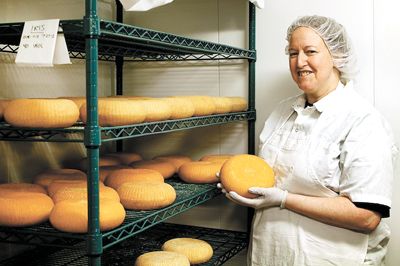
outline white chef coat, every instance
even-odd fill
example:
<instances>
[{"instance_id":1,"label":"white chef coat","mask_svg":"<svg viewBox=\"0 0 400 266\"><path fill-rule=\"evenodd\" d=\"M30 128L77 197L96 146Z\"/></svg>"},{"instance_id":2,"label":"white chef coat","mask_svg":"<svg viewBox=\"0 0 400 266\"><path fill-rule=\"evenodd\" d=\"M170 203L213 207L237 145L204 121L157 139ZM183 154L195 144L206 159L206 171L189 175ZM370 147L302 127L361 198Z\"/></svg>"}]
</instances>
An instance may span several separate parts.
<instances>
[{"instance_id":1,"label":"white chef coat","mask_svg":"<svg viewBox=\"0 0 400 266\"><path fill-rule=\"evenodd\" d=\"M345 87L340 83L336 89L310 107L305 108L305 94L283 101L267 120L260 136L260 147L259 156L263 158L273 167L276 178L276 186L294 193L319 197L328 197L345 196L354 202L366 202L391 206L394 157L397 151L390 128L381 115L355 92L350 81ZM249 248L248 265L278 266L283 265L352 265L380 265L386 251L386 247L390 232L386 224L382 221L376 230L369 235L325 224L288 210L277 208L256 209L252 227L252 240Z\"/></svg>"}]
</instances>

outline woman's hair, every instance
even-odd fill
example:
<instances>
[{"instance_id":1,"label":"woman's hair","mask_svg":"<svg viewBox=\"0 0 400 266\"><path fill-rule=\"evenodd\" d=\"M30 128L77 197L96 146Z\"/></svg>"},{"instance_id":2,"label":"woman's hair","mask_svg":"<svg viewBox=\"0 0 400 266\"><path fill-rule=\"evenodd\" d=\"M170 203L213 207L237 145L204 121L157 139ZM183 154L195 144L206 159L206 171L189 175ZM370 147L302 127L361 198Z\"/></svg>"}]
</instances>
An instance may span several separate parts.
<instances>
[{"instance_id":1,"label":"woman's hair","mask_svg":"<svg viewBox=\"0 0 400 266\"><path fill-rule=\"evenodd\" d=\"M334 67L338 69L340 73L340 78L343 83L346 83L350 80L354 79L358 71L355 51L350 39L344 27L333 19L326 17L313 15L315 16L304 16L297 19L288 27L286 40L289 42L294 31L299 27L306 27L315 31L321 38L323 40L331 55L333 60ZM286 52L288 55L288 45L286 48Z\"/></svg>"}]
</instances>

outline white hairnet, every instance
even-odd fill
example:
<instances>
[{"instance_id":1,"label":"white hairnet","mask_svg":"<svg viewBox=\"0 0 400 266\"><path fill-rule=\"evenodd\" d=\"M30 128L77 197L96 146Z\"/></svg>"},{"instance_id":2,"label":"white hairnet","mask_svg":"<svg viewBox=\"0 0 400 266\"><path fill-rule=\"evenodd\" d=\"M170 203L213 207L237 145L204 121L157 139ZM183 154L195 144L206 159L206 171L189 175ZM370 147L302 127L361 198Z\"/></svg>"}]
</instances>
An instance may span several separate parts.
<instances>
[{"instance_id":1,"label":"white hairnet","mask_svg":"<svg viewBox=\"0 0 400 266\"><path fill-rule=\"evenodd\" d=\"M288 27L286 40L289 42L293 32L299 27L308 27L315 31L322 39L325 43L333 59L333 63L340 73L340 78L342 82L346 83L354 78L358 71L355 51L350 39L344 27L333 19L326 17L313 15L315 16L304 16L297 19ZM286 53L288 53L288 47L286 47Z\"/></svg>"}]
</instances>

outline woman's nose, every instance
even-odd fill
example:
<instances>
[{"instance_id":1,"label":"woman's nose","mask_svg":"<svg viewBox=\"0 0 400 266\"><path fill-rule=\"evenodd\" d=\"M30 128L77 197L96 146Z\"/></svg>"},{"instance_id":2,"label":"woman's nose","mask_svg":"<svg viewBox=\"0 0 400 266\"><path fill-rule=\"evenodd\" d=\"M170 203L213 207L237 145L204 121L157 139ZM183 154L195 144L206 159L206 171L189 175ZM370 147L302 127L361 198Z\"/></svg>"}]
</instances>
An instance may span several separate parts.
<instances>
[{"instance_id":1,"label":"woman's nose","mask_svg":"<svg viewBox=\"0 0 400 266\"><path fill-rule=\"evenodd\" d=\"M297 67L302 67L306 65L307 63L307 55L303 52L300 51L297 56Z\"/></svg>"}]
</instances>

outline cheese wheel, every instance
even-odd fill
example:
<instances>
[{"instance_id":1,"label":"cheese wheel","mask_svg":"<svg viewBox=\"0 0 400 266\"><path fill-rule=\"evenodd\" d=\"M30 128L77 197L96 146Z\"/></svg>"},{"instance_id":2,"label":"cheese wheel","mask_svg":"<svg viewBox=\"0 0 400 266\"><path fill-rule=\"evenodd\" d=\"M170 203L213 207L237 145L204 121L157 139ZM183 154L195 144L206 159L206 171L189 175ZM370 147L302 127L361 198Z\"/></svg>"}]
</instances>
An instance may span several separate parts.
<instances>
[{"instance_id":1,"label":"cheese wheel","mask_svg":"<svg viewBox=\"0 0 400 266\"><path fill-rule=\"evenodd\" d=\"M150 122L168 120L171 116L171 109L170 105L166 102L159 99L153 98L151 99L145 99L135 100L133 101L137 101L141 103L146 114L146 118L145 118L144 122Z\"/></svg>"},{"instance_id":2,"label":"cheese wheel","mask_svg":"<svg viewBox=\"0 0 400 266\"><path fill-rule=\"evenodd\" d=\"M9 99L0 99L0 121L3 120L5 110L8 104L11 100Z\"/></svg>"},{"instance_id":3,"label":"cheese wheel","mask_svg":"<svg viewBox=\"0 0 400 266\"><path fill-rule=\"evenodd\" d=\"M215 107L215 114L220 114L227 113L231 112L232 108L231 100L229 98L225 97L211 97L212 101L213 100Z\"/></svg>"},{"instance_id":4,"label":"cheese wheel","mask_svg":"<svg viewBox=\"0 0 400 266\"><path fill-rule=\"evenodd\" d=\"M199 239L189 238L175 238L167 241L163 244L161 249L164 251L169 251L179 253L184 255L188 258L191 265L196 264L204 263L210 260L213 254L213 250L210 244L205 241Z\"/></svg>"},{"instance_id":5,"label":"cheese wheel","mask_svg":"<svg viewBox=\"0 0 400 266\"><path fill-rule=\"evenodd\" d=\"M77 96L79 97L59 97L59 99L66 99L70 100L74 102L78 108L78 110L80 109L82 105L86 102L86 97L82 96Z\"/></svg>"},{"instance_id":6,"label":"cheese wheel","mask_svg":"<svg viewBox=\"0 0 400 266\"><path fill-rule=\"evenodd\" d=\"M110 99L98 99L98 111L99 125L104 127L105 126L118 126L134 124L141 123L145 120L146 114L141 103L138 101L133 101L125 99ZM80 118L85 124L87 120L86 107L86 102L80 107Z\"/></svg>"},{"instance_id":7,"label":"cheese wheel","mask_svg":"<svg viewBox=\"0 0 400 266\"><path fill-rule=\"evenodd\" d=\"M42 223L48 220L50 214L53 208L54 204L50 197L42 193L32 192L14 192L9 191L0 193L0 226L6 226L19 227L30 226Z\"/></svg>"},{"instance_id":8,"label":"cheese wheel","mask_svg":"<svg viewBox=\"0 0 400 266\"><path fill-rule=\"evenodd\" d=\"M87 187L87 181L85 180L68 180L63 179L59 180L55 180L51 182L47 188L48 195L51 197L53 197L56 192L61 189L66 188L82 188L86 189ZM101 182L99 182L99 186L103 186L105 185Z\"/></svg>"},{"instance_id":9,"label":"cheese wheel","mask_svg":"<svg viewBox=\"0 0 400 266\"><path fill-rule=\"evenodd\" d=\"M200 158L200 161L220 162L224 162L233 156L235 155L227 154L222 154L218 155L216 154L212 154L210 155L206 155Z\"/></svg>"},{"instance_id":10,"label":"cheese wheel","mask_svg":"<svg viewBox=\"0 0 400 266\"><path fill-rule=\"evenodd\" d=\"M128 182L121 185L119 187L117 190L122 204L126 209L141 210L150 210L159 209L167 206L171 204L175 201L176 197L176 193L174 188L170 185L166 183L146 182Z\"/></svg>"},{"instance_id":11,"label":"cheese wheel","mask_svg":"<svg viewBox=\"0 0 400 266\"><path fill-rule=\"evenodd\" d=\"M195 161L197 162L189 162L182 165L179 169L178 176L184 181L188 183L213 183L219 181L216 175L221 169L223 163L219 162Z\"/></svg>"},{"instance_id":12,"label":"cheese wheel","mask_svg":"<svg viewBox=\"0 0 400 266\"><path fill-rule=\"evenodd\" d=\"M100 166L99 169L99 180L103 182L105 182L109 175L113 172L117 170L126 169L133 169L132 167L125 165L111 165L109 166Z\"/></svg>"},{"instance_id":13,"label":"cheese wheel","mask_svg":"<svg viewBox=\"0 0 400 266\"><path fill-rule=\"evenodd\" d=\"M8 104L4 114L5 120L11 125L17 127L40 128L58 128L69 127L76 123L79 117L79 111L75 103L70 100L64 99L15 99Z\"/></svg>"},{"instance_id":14,"label":"cheese wheel","mask_svg":"<svg viewBox=\"0 0 400 266\"><path fill-rule=\"evenodd\" d=\"M117 188L124 183L128 182L143 181L160 183L164 183L164 177L157 171L149 169L120 169L122 170L117 170L113 172L108 176L106 181L106 185L115 189L119 189Z\"/></svg>"},{"instance_id":15,"label":"cheese wheel","mask_svg":"<svg viewBox=\"0 0 400 266\"><path fill-rule=\"evenodd\" d=\"M54 228L64 232L75 233L86 233L88 230L88 211L87 200L63 200L55 204L50 216L50 222ZM125 218L126 213L122 205L118 202L110 200L100 200L99 209L99 213L100 231L107 231L115 228L122 224Z\"/></svg>"},{"instance_id":16,"label":"cheese wheel","mask_svg":"<svg viewBox=\"0 0 400 266\"><path fill-rule=\"evenodd\" d=\"M190 266L190 263L187 257L181 254L173 252L165 251L155 251L151 252L145 253L139 256L136 260L134 266Z\"/></svg>"},{"instance_id":17,"label":"cheese wheel","mask_svg":"<svg viewBox=\"0 0 400 266\"><path fill-rule=\"evenodd\" d=\"M57 190L57 191L52 197L54 203L57 203L64 200L87 200L87 188L83 187L64 187ZM120 199L118 193L113 188L109 187L103 185L99 187L99 199L102 200L109 200L113 201L120 202Z\"/></svg>"},{"instance_id":18,"label":"cheese wheel","mask_svg":"<svg viewBox=\"0 0 400 266\"><path fill-rule=\"evenodd\" d=\"M254 155L242 154L240 155L236 155L229 159L224 163L220 172L220 180L225 189L229 192L234 191L243 197L254 198L257 196L247 191L251 187L273 187L275 182L274 173L271 167L261 158Z\"/></svg>"},{"instance_id":19,"label":"cheese wheel","mask_svg":"<svg viewBox=\"0 0 400 266\"><path fill-rule=\"evenodd\" d=\"M167 179L173 176L175 172L175 167L172 163L164 161L158 160L142 160L144 161L140 161L134 162L130 164L133 168L148 169L155 170L159 172L165 178L163 179Z\"/></svg>"},{"instance_id":20,"label":"cheese wheel","mask_svg":"<svg viewBox=\"0 0 400 266\"><path fill-rule=\"evenodd\" d=\"M245 98L241 97L237 97L233 96L235 97L226 97L230 100L231 104L231 112L235 112L246 111L247 109L247 102Z\"/></svg>"},{"instance_id":21,"label":"cheese wheel","mask_svg":"<svg viewBox=\"0 0 400 266\"><path fill-rule=\"evenodd\" d=\"M171 113L170 119L179 119L188 118L194 115L195 109L193 103L189 100L184 98L172 97L167 97L160 99L166 102L170 105Z\"/></svg>"},{"instance_id":22,"label":"cheese wheel","mask_svg":"<svg viewBox=\"0 0 400 266\"><path fill-rule=\"evenodd\" d=\"M109 153L104 156L110 157L114 157L117 158L120 163L121 164L128 165L133 162L143 160L142 156L137 153L129 152L117 152L113 153Z\"/></svg>"},{"instance_id":23,"label":"cheese wheel","mask_svg":"<svg viewBox=\"0 0 400 266\"><path fill-rule=\"evenodd\" d=\"M41 193L47 195L47 193L46 189L41 186L37 184L25 183L8 183L4 184L0 184L0 194L4 193L6 191L22 192L26 192Z\"/></svg>"},{"instance_id":24,"label":"cheese wheel","mask_svg":"<svg viewBox=\"0 0 400 266\"><path fill-rule=\"evenodd\" d=\"M105 166L109 166L120 165L120 160L116 157L115 156L101 155L99 158L99 167ZM88 166L88 158L83 158L78 162L78 166L77 167L83 171L87 172Z\"/></svg>"},{"instance_id":25,"label":"cheese wheel","mask_svg":"<svg viewBox=\"0 0 400 266\"><path fill-rule=\"evenodd\" d=\"M159 156L152 158L155 160L159 160L169 162L175 166L176 170L177 173L178 171L180 166L184 164L184 163L191 162L192 160L190 157L182 155L165 155L163 156Z\"/></svg>"},{"instance_id":26,"label":"cheese wheel","mask_svg":"<svg viewBox=\"0 0 400 266\"><path fill-rule=\"evenodd\" d=\"M194 107L194 112L193 116L203 116L210 115L214 113L216 109L214 102L210 96L175 96L182 98L187 99L192 102L192 103Z\"/></svg>"},{"instance_id":27,"label":"cheese wheel","mask_svg":"<svg viewBox=\"0 0 400 266\"><path fill-rule=\"evenodd\" d=\"M34 181L33 183L40 185L46 188L54 181L57 180L86 180L87 178L85 173L79 170L75 169L50 169L34 177Z\"/></svg>"}]
</instances>

